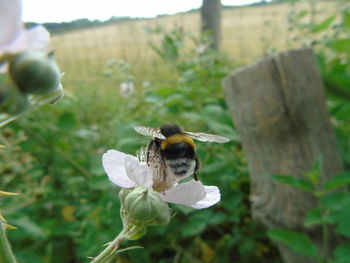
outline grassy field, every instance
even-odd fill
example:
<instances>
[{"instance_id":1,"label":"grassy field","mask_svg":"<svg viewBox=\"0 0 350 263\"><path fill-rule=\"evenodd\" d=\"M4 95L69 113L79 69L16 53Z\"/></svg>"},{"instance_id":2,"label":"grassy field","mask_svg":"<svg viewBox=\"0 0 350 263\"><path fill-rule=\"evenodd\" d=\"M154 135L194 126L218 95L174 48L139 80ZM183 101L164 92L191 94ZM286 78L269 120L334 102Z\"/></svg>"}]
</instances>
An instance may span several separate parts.
<instances>
[{"instance_id":1,"label":"grassy field","mask_svg":"<svg viewBox=\"0 0 350 263\"><path fill-rule=\"evenodd\" d=\"M95 88L97 87L105 89L109 87L113 89L116 84L102 76L107 62L110 58L123 59L133 66L136 75L145 80L151 81L158 76L171 74L168 68L163 67L156 58L155 52L150 48L149 43L153 42L157 43L159 39L155 36L145 32L144 27L155 27L159 25L169 30L175 26L180 26L187 32L198 34L200 22L199 12L190 13L109 25L97 28L88 29L52 36L52 47L56 50L58 62L63 71L67 73L64 78L64 83L67 90L79 90L82 84L85 89L89 87ZM239 64L246 64L267 55L272 49L283 50L296 46L291 39L296 35L288 31L288 14L292 9L297 10L309 8L307 2L294 7L287 4L270 5L227 9L223 11L222 22L222 51ZM320 21L328 15L333 13L337 6L335 1L319 2L314 5L317 11L316 20ZM305 20L312 19L306 15Z\"/></svg>"}]
</instances>

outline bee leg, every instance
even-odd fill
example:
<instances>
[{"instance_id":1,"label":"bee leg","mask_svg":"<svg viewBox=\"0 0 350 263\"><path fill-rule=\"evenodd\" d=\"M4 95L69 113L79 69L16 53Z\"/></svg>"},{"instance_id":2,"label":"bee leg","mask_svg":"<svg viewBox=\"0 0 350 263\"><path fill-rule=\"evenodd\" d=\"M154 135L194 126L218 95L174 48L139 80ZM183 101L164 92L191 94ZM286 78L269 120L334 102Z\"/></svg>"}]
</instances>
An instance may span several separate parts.
<instances>
[{"instance_id":1,"label":"bee leg","mask_svg":"<svg viewBox=\"0 0 350 263\"><path fill-rule=\"evenodd\" d=\"M165 192L166 188L166 171L164 168L163 177L163 194Z\"/></svg>"},{"instance_id":2,"label":"bee leg","mask_svg":"<svg viewBox=\"0 0 350 263\"><path fill-rule=\"evenodd\" d=\"M197 181L199 180L197 175L198 169L199 171L200 163L198 158L196 155L195 160L195 166L193 176L196 181Z\"/></svg>"},{"instance_id":3,"label":"bee leg","mask_svg":"<svg viewBox=\"0 0 350 263\"><path fill-rule=\"evenodd\" d=\"M162 162L161 166L163 167L163 192L165 192L166 188L166 183L167 173L166 166L163 154L161 153L160 152L161 160L161 164ZM160 150L161 152L161 149Z\"/></svg>"}]
</instances>

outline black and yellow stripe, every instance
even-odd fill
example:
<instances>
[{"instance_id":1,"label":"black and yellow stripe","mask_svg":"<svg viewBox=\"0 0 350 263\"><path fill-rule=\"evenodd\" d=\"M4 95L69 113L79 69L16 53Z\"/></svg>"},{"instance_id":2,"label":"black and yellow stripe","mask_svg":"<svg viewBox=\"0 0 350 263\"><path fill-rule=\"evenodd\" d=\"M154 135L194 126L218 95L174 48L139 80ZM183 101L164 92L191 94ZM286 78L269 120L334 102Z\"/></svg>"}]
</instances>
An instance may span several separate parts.
<instances>
[{"instance_id":1,"label":"black and yellow stripe","mask_svg":"<svg viewBox=\"0 0 350 263\"><path fill-rule=\"evenodd\" d=\"M173 145L181 143L185 143L191 146L194 151L195 149L195 144L193 140L188 136L184 134L176 134L166 138L166 139L161 142L161 146L162 150L163 150L167 149Z\"/></svg>"}]
</instances>

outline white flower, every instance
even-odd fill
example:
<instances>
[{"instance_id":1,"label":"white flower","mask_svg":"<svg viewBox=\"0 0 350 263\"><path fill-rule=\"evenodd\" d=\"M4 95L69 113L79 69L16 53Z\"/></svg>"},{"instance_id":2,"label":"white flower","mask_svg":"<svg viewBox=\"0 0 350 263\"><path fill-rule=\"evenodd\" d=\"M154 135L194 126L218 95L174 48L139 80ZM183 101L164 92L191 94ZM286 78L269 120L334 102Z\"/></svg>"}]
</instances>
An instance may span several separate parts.
<instances>
[{"instance_id":1,"label":"white flower","mask_svg":"<svg viewBox=\"0 0 350 263\"><path fill-rule=\"evenodd\" d=\"M22 20L21 22L22 10L22 0L0 0L0 56L7 54L15 54L27 50L33 50L44 51L47 49L49 41L49 33L44 27L40 25L33 27L29 29L25 29ZM6 69L6 67L1 67L0 72L4 72Z\"/></svg>"},{"instance_id":2,"label":"white flower","mask_svg":"<svg viewBox=\"0 0 350 263\"><path fill-rule=\"evenodd\" d=\"M144 163L140 162L136 157L114 150L109 150L104 154L102 159L104 168L109 178L109 180L118 186L124 188L131 188L139 186L143 186L151 189L153 185L153 175L150 168ZM198 209L210 207L220 201L220 192L217 186L204 186L200 181L191 180L191 181L174 185L172 188L160 193L161 199L165 202L169 202L189 206Z\"/></svg>"},{"instance_id":3,"label":"white flower","mask_svg":"<svg viewBox=\"0 0 350 263\"><path fill-rule=\"evenodd\" d=\"M122 82L120 85L120 94L124 97L126 98L130 96L134 91L135 90L134 85L132 82Z\"/></svg>"}]
</instances>

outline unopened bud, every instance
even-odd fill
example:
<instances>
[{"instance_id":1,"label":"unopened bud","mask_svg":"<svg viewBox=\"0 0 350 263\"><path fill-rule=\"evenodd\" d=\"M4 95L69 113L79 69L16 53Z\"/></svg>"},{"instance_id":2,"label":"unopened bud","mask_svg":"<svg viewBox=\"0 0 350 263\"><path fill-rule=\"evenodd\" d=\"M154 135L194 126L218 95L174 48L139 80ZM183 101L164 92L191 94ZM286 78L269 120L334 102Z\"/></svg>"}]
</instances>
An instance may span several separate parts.
<instances>
[{"instance_id":1,"label":"unopened bud","mask_svg":"<svg viewBox=\"0 0 350 263\"><path fill-rule=\"evenodd\" d=\"M13 80L21 92L28 94L43 94L52 91L58 87L60 82L60 71L53 57L53 53L47 54L43 52L37 51L26 51L16 56L9 64L9 72Z\"/></svg>"},{"instance_id":2,"label":"unopened bud","mask_svg":"<svg viewBox=\"0 0 350 263\"><path fill-rule=\"evenodd\" d=\"M122 188L119 192L119 196L120 202L123 207L125 207L125 199L130 192L132 192L133 189L131 188Z\"/></svg>"},{"instance_id":3,"label":"unopened bud","mask_svg":"<svg viewBox=\"0 0 350 263\"><path fill-rule=\"evenodd\" d=\"M5 113L11 115L16 115L21 113L25 110L26 110L29 104L27 98L23 94L19 92L17 88L8 84L2 83L0 83L0 114Z\"/></svg>"},{"instance_id":4,"label":"unopened bud","mask_svg":"<svg viewBox=\"0 0 350 263\"><path fill-rule=\"evenodd\" d=\"M170 209L167 204L163 202L160 198L159 193L147 188L139 186L137 187L125 197L125 209L128 216L129 221L136 225L159 224L163 225L169 223L171 214Z\"/></svg>"}]
</instances>

